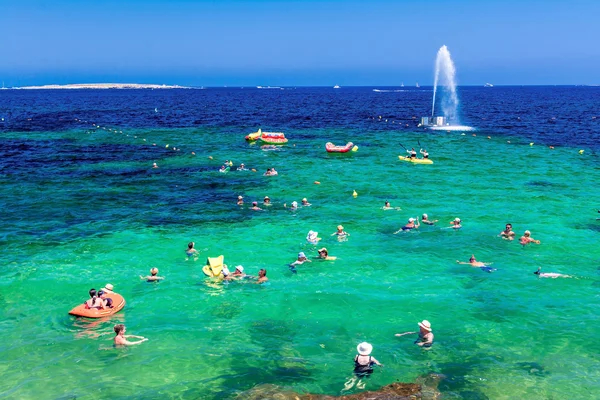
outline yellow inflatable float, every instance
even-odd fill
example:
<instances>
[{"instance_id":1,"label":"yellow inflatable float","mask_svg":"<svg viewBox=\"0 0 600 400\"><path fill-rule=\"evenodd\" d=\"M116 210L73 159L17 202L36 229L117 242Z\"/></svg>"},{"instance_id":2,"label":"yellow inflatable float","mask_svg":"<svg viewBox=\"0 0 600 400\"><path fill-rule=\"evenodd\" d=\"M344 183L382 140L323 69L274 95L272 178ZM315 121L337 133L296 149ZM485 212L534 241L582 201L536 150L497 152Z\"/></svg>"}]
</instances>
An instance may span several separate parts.
<instances>
[{"instance_id":1,"label":"yellow inflatable float","mask_svg":"<svg viewBox=\"0 0 600 400\"><path fill-rule=\"evenodd\" d=\"M225 256L221 255L217 257L207 257L207 264L202 269L202 270L206 276L215 278L224 276L222 275L223 267L227 267L223 262Z\"/></svg>"}]
</instances>

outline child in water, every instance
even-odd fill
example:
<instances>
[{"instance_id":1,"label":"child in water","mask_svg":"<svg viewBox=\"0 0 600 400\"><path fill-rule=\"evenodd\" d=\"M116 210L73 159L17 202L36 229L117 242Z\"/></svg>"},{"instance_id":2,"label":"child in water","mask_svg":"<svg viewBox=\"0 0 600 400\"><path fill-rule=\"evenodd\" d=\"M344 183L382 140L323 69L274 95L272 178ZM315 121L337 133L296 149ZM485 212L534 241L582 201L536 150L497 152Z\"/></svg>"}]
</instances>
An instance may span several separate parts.
<instances>
[{"instance_id":1,"label":"child in water","mask_svg":"<svg viewBox=\"0 0 600 400\"><path fill-rule=\"evenodd\" d=\"M150 270L151 275L149 276L145 276L145 277L140 275L140 277L142 280L146 280L148 282L153 282L163 280L164 278L157 275L159 271L157 267L156 269L155 267Z\"/></svg>"}]
</instances>

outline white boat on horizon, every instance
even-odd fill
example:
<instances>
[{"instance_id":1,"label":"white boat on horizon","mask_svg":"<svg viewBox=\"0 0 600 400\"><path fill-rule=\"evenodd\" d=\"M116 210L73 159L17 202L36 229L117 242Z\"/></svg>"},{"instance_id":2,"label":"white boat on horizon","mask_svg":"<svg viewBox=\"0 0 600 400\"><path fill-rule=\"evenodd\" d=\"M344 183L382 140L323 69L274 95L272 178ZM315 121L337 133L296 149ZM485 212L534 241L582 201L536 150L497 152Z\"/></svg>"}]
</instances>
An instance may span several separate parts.
<instances>
[{"instance_id":1,"label":"white boat on horizon","mask_svg":"<svg viewBox=\"0 0 600 400\"><path fill-rule=\"evenodd\" d=\"M490 83L485 83L484 87L493 87L494 85Z\"/></svg>"},{"instance_id":2,"label":"white boat on horizon","mask_svg":"<svg viewBox=\"0 0 600 400\"><path fill-rule=\"evenodd\" d=\"M332 88L336 89L340 89L340 86L338 85L336 85Z\"/></svg>"},{"instance_id":3,"label":"white boat on horizon","mask_svg":"<svg viewBox=\"0 0 600 400\"><path fill-rule=\"evenodd\" d=\"M416 88L420 88L420 86L418 82L416 82Z\"/></svg>"},{"instance_id":4,"label":"white boat on horizon","mask_svg":"<svg viewBox=\"0 0 600 400\"><path fill-rule=\"evenodd\" d=\"M404 83L402 81L401 86L402 87L404 87Z\"/></svg>"}]
</instances>

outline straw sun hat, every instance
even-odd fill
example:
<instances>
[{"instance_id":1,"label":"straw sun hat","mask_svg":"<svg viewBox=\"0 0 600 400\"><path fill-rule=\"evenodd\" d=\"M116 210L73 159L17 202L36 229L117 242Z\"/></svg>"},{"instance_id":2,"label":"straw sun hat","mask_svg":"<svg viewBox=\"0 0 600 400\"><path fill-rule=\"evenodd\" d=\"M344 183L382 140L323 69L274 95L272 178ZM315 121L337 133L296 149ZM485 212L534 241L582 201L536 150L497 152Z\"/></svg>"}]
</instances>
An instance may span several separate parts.
<instances>
[{"instance_id":1,"label":"straw sun hat","mask_svg":"<svg viewBox=\"0 0 600 400\"><path fill-rule=\"evenodd\" d=\"M419 326L428 331L431 332L432 330L430 322L426 320L422 320L424 321L418 323Z\"/></svg>"},{"instance_id":2,"label":"straw sun hat","mask_svg":"<svg viewBox=\"0 0 600 400\"><path fill-rule=\"evenodd\" d=\"M367 356L371 354L373 348L372 345L366 342L362 342L357 346L357 350L360 356Z\"/></svg>"}]
</instances>

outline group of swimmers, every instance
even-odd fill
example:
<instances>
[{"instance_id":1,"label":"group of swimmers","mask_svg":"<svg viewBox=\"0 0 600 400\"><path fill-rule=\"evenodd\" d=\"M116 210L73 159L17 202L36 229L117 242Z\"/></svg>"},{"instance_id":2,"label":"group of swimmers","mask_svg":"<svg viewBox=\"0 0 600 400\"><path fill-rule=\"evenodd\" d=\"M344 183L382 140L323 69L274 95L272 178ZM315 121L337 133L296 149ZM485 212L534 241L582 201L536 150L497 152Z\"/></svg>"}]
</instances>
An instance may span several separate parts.
<instances>
[{"instance_id":1,"label":"group of swimmers","mask_svg":"<svg viewBox=\"0 0 600 400\"><path fill-rule=\"evenodd\" d=\"M311 203L308 202L307 198L303 198L300 205L295 201L292 202L290 207L287 206L287 203L284 203L284 208L288 208L293 211L299 208L299 206L306 207L311 206ZM263 200L262 206L269 207L273 205L269 196L265 196ZM250 210L257 211L264 211L264 209L258 206L258 201L253 201ZM237 206L244 206L244 196L239 195L237 199Z\"/></svg>"},{"instance_id":2,"label":"group of swimmers","mask_svg":"<svg viewBox=\"0 0 600 400\"><path fill-rule=\"evenodd\" d=\"M418 229L420 226L419 217L413 218L409 218L407 223L393 234L398 234L399 232L403 232L410 231L414 229ZM450 223L451 226L448 228L457 229L462 228L462 222L460 218L456 217ZM421 223L428 225L434 225L439 220L430 220L427 214L422 214ZM386 204L382 209L391 209L388 202L386 200Z\"/></svg>"}]
</instances>

